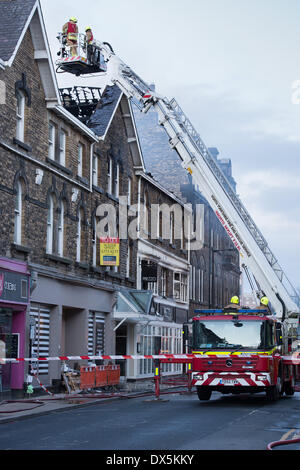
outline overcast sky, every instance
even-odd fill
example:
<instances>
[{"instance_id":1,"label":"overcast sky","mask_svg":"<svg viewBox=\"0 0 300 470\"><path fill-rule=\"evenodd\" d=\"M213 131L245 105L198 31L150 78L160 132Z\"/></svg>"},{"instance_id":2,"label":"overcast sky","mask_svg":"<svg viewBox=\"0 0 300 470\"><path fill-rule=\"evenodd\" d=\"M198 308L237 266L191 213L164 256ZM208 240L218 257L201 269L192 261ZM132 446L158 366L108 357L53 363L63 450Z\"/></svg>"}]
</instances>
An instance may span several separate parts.
<instances>
[{"instance_id":1,"label":"overcast sky","mask_svg":"<svg viewBox=\"0 0 300 470\"><path fill-rule=\"evenodd\" d=\"M239 195L267 240L285 272L295 286L300 286L299 266L300 262L300 104L293 104L292 98L297 98L293 84L300 90L300 62L300 0L183 0L119 0L83 2L78 0L41 0L47 32L54 60L58 49L56 34L70 16L77 16L80 31L84 32L85 26L91 26L97 39L110 43L116 53L139 75L146 81L155 83L157 91L171 99L175 97L198 131L208 147L216 146L222 158L231 158ZM100 86L97 78L75 78L64 74L58 76L59 86L85 85Z\"/></svg>"}]
</instances>

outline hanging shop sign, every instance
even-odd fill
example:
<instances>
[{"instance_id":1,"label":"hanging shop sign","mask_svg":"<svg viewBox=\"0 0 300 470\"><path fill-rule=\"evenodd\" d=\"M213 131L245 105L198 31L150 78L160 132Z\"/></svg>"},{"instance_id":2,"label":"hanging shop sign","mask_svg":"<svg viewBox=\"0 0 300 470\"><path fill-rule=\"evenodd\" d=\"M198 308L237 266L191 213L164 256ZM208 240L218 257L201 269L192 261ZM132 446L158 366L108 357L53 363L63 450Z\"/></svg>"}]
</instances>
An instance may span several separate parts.
<instances>
[{"instance_id":1,"label":"hanging shop sign","mask_svg":"<svg viewBox=\"0 0 300 470\"><path fill-rule=\"evenodd\" d=\"M107 237L108 238L100 238L100 265L103 266L119 266L119 249L120 245L119 238L113 237L115 238L111 238Z\"/></svg>"},{"instance_id":2,"label":"hanging shop sign","mask_svg":"<svg viewBox=\"0 0 300 470\"><path fill-rule=\"evenodd\" d=\"M28 303L28 277L18 273L0 270L0 301L8 301Z\"/></svg>"},{"instance_id":3,"label":"hanging shop sign","mask_svg":"<svg viewBox=\"0 0 300 470\"><path fill-rule=\"evenodd\" d=\"M156 263L152 263L148 264L148 261L144 260L142 262L142 281L145 282L157 282L157 265Z\"/></svg>"}]
</instances>

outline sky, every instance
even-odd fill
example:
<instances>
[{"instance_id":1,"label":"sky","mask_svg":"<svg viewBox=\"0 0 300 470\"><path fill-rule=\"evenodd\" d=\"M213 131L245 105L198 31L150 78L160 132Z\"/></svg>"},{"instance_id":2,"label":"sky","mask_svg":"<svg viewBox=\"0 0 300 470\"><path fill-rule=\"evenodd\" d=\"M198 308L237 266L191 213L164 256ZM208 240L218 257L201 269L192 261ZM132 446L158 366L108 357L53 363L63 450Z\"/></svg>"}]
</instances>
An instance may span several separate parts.
<instances>
[{"instance_id":1,"label":"sky","mask_svg":"<svg viewBox=\"0 0 300 470\"><path fill-rule=\"evenodd\" d=\"M300 263L300 84L300 0L178 0L119 0L84 2L77 0L40 0L53 59L57 60L58 42L55 37L70 16L78 17L79 30L83 33L86 26L91 26L96 39L110 43L117 55L148 83L155 83L157 92L170 98L175 97L203 139L207 147L217 147L221 158L231 158L234 178L237 182L237 192L264 236L284 271L295 287L300 287L299 267ZM59 86L71 86L76 85L101 86L99 78L76 77L61 73L58 77Z\"/></svg>"}]
</instances>

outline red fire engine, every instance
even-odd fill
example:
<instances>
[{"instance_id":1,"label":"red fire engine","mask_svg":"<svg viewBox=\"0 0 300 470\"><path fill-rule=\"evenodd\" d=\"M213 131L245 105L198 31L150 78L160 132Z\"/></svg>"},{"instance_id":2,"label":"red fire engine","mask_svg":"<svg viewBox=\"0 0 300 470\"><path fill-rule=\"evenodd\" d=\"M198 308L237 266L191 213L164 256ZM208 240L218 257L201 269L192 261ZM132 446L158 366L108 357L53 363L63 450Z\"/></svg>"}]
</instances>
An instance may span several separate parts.
<instances>
[{"instance_id":1,"label":"red fire engine","mask_svg":"<svg viewBox=\"0 0 300 470\"><path fill-rule=\"evenodd\" d=\"M293 395L297 370L296 352L294 363L291 348L293 332L286 330L286 326L266 310L239 309L235 312L223 310L198 310L192 321L193 352L194 356L193 363L192 384L196 386L199 400L209 400L213 391L217 391L225 394L230 393L237 394L245 392L249 393L266 392L267 400L274 401L284 394L289 396Z\"/></svg>"}]
</instances>

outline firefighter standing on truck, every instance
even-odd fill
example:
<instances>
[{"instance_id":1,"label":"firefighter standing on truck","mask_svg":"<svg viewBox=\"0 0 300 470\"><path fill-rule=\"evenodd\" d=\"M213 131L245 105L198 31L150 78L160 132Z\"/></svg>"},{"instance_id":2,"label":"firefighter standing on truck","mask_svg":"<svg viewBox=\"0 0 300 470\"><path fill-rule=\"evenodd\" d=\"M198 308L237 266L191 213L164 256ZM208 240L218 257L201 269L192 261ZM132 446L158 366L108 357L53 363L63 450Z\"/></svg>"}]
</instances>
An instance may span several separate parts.
<instances>
[{"instance_id":1,"label":"firefighter standing on truck","mask_svg":"<svg viewBox=\"0 0 300 470\"><path fill-rule=\"evenodd\" d=\"M225 306L224 308L227 309L232 309L236 310L240 308L239 301L239 297L237 296L233 296L230 301L230 304Z\"/></svg>"},{"instance_id":2,"label":"firefighter standing on truck","mask_svg":"<svg viewBox=\"0 0 300 470\"><path fill-rule=\"evenodd\" d=\"M64 36L66 37L67 45L70 46L70 52L72 56L73 56L77 55L78 35L78 31L77 20L75 17L71 17L69 21L63 25L62 30Z\"/></svg>"}]
</instances>

